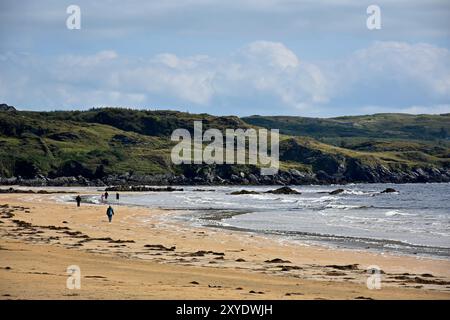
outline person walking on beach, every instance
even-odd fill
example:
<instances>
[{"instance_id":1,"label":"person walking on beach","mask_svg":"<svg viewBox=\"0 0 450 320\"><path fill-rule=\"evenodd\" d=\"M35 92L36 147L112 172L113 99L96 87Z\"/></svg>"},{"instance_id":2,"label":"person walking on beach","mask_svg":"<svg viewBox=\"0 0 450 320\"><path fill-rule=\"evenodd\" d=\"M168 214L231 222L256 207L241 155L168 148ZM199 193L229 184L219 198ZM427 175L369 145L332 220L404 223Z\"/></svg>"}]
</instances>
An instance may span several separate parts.
<instances>
[{"instance_id":1,"label":"person walking on beach","mask_svg":"<svg viewBox=\"0 0 450 320\"><path fill-rule=\"evenodd\" d=\"M104 203L104 194L102 194L101 197L101 203Z\"/></svg>"},{"instance_id":2,"label":"person walking on beach","mask_svg":"<svg viewBox=\"0 0 450 320\"><path fill-rule=\"evenodd\" d=\"M108 192L105 192L105 200L107 200L109 195Z\"/></svg>"},{"instance_id":3,"label":"person walking on beach","mask_svg":"<svg viewBox=\"0 0 450 320\"><path fill-rule=\"evenodd\" d=\"M79 195L76 197L77 207L80 207L81 199L80 195Z\"/></svg>"},{"instance_id":4,"label":"person walking on beach","mask_svg":"<svg viewBox=\"0 0 450 320\"><path fill-rule=\"evenodd\" d=\"M117 191L116 196L116 200L119 201L120 197L119 193Z\"/></svg>"},{"instance_id":5,"label":"person walking on beach","mask_svg":"<svg viewBox=\"0 0 450 320\"><path fill-rule=\"evenodd\" d=\"M112 220L112 216L114 215L114 211L112 207L110 206L109 206L106 213L108 217L110 223Z\"/></svg>"}]
</instances>

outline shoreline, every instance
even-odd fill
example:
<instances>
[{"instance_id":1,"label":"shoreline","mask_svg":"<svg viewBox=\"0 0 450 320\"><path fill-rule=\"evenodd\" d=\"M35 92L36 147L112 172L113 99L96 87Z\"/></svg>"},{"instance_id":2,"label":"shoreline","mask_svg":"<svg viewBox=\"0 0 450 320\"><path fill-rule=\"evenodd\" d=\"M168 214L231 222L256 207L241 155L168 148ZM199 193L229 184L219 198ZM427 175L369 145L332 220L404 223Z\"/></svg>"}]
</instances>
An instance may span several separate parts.
<instances>
[{"instance_id":1,"label":"shoreline","mask_svg":"<svg viewBox=\"0 0 450 320\"><path fill-rule=\"evenodd\" d=\"M428 258L432 258L442 260L450 260L450 252L448 246L442 246L435 244L410 242L407 240L386 237L382 238L375 236L369 236L345 234L337 234L322 232L287 230L261 229L236 225L231 225L227 223L227 219L253 212L258 209L251 208L245 209L229 208L197 207L193 208L189 207L185 208L171 207L167 205L162 205L141 203L136 201L118 205L137 206L152 209L164 209L178 212L175 218L179 221L191 224L194 227L202 227L222 229L238 232L250 233L254 235L276 238L280 238L280 241L288 241L298 244L303 244L328 248L334 250L352 250L367 251L377 253L390 253L396 255ZM142 191L140 192L130 192L129 195L138 195L144 197L154 194L150 191ZM191 190L188 188L183 192L208 191L223 192L220 188L216 189L197 189ZM357 193L350 189L343 190L343 194L363 194L364 190ZM373 206L351 205L346 208L365 208L370 209L375 207ZM86 200L90 203L99 204L91 195L86 195ZM315 194L321 194L328 195L329 191L316 191ZM366 191L366 194L378 195L377 191ZM249 189L254 191L254 188L261 188L262 186L254 186ZM258 189L260 194L267 193ZM292 187L302 188L302 186L294 186ZM324 186L310 186L319 188ZM263 186L268 188L274 188L270 186ZM197 186L189 186L194 189ZM229 194L230 190L224 194ZM380 194L384 193L380 189ZM232 188L228 186L224 188ZM307 194L306 190L303 194ZM175 196L179 196L177 192Z\"/></svg>"},{"instance_id":2,"label":"shoreline","mask_svg":"<svg viewBox=\"0 0 450 320\"><path fill-rule=\"evenodd\" d=\"M379 299L450 299L450 261L429 258L378 254L371 252L295 245L271 240L261 236L226 230L217 231L206 227L194 227L166 219L170 211L120 205L111 225L107 223L103 205L82 204L80 209L71 203L57 202L52 194L46 195L1 194L0 205L9 205L2 208L0 258L11 266L0 266L0 299L39 298L49 299L74 298L132 298L227 299L354 299L359 297ZM81 270L86 262L101 278L83 278L89 285L86 292L82 290L75 296L67 295L76 293L65 288L65 269L68 265L58 267L59 272L52 276L50 261L53 255L57 255L63 260L81 260ZM366 285L367 273L366 267L378 264L382 270L382 288L378 290L368 290ZM29 275L34 267L32 261L38 263L41 277L59 281L59 288L55 291L44 283L42 288L37 289L28 282L32 278L40 278L38 274ZM127 276L142 282L152 281L152 286L144 291L137 289L127 280ZM101 279L114 279L119 292L114 293L108 292L111 285ZM196 276L192 280L169 276L173 272ZM142 268L150 271L158 270L157 274L144 276L135 270ZM109 271L104 265L111 259L116 262L116 267ZM160 273L169 277L160 284L156 280ZM88 291L93 280L104 284L93 285L96 290ZM28 275L15 274L15 270L28 270ZM120 273L123 267L130 270L127 274ZM13 217L3 218L8 211Z\"/></svg>"},{"instance_id":3,"label":"shoreline","mask_svg":"<svg viewBox=\"0 0 450 320\"><path fill-rule=\"evenodd\" d=\"M269 238L279 242L286 242L295 245L306 246L331 250L345 251L358 252L363 253L363 252L404 257L409 257L421 259L426 259L444 261L450 261L450 257L435 255L430 255L421 253L417 254L413 254L400 251L392 251L386 252L382 249L374 248L363 248L364 245L351 247L344 247L332 242L313 240L312 241L301 239L294 239L273 233L228 226L205 225L206 228L214 228L233 231L241 233L247 233L266 238Z\"/></svg>"},{"instance_id":4,"label":"shoreline","mask_svg":"<svg viewBox=\"0 0 450 320\"><path fill-rule=\"evenodd\" d=\"M153 187L178 187L182 188L191 186L196 187L254 187L268 186L272 187L293 186L346 186L358 184L367 185L386 184L384 185L395 184L401 185L430 184L450 184L450 178L447 180L443 178L427 180L391 180L369 181L359 180L338 182L325 180L309 181L266 181L259 183L246 183L229 181L225 182L203 182L189 181L185 182L175 181L161 181L156 182L152 180L148 181L140 181L123 183L123 181L107 181L99 183L96 181L85 182L87 178L81 177L61 177L55 178L56 182L49 182L49 178L37 179L19 179L15 177L11 178L0 177L0 188L29 188L33 189L46 188L108 188L113 186L126 187L138 187L142 186Z\"/></svg>"},{"instance_id":5,"label":"shoreline","mask_svg":"<svg viewBox=\"0 0 450 320\"><path fill-rule=\"evenodd\" d=\"M450 257L423 253L412 253L396 250L372 248L357 246L350 246L346 247L331 241L320 240L294 239L286 235L254 229L249 229L232 226L222 225L200 224L196 224L186 221L181 217L188 216L189 211L199 212L213 210L200 208L190 209L175 209L155 207L150 207L144 204L127 204L114 201L107 203L99 203L88 199L96 195L101 195L102 191L95 187L55 187L44 189L44 195L52 196L56 203L66 204L75 203L75 201L64 200L60 199L65 196L73 196L75 191L83 193L84 203L97 206L110 204L114 206L133 208L141 208L165 212L163 218L171 214L176 214L175 218L177 223L181 223L188 227L225 230L233 232L248 234L276 241L281 243L286 242L291 244L333 250L364 252L378 254L428 259L444 261L450 261ZM225 220L232 216L244 214L247 212L238 212L225 215L218 218L201 218L208 222ZM141 194L154 194L150 191L138 192L134 191L122 191L119 193L132 195ZM435 247L426 245L408 244L414 247L423 247L431 249L448 249L444 247ZM33 190L38 196L43 188L35 187L31 187L31 189L15 189L24 191ZM397 240L369 238L366 239L369 240L393 242L397 242ZM341 236L342 238L359 239L361 238L347 236ZM334 235L320 234L316 235L323 236L338 237ZM26 192L23 193L19 192L15 194L29 194ZM206 190L194 190L197 191L208 191ZM311 185L319 187L321 185ZM14 186L20 188L24 186Z\"/></svg>"}]
</instances>

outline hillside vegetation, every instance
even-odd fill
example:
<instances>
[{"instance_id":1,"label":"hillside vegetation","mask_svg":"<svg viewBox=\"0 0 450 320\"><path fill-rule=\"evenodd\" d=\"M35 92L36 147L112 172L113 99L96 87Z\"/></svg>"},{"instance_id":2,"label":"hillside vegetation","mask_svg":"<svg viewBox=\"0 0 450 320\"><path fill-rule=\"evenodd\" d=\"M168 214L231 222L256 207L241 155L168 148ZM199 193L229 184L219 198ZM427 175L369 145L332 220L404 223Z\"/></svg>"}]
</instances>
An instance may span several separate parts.
<instances>
[{"instance_id":1,"label":"hillside vegetation","mask_svg":"<svg viewBox=\"0 0 450 320\"><path fill-rule=\"evenodd\" d=\"M254 116L241 118L242 120L250 124L263 127L274 128L279 128L281 132L288 135L305 136L309 136L317 138L352 138L395 139L418 140L434 140L439 139L446 140L450 140L450 114L432 115L421 115L399 114L392 113L390 114L379 114L360 116L350 116L331 118L315 118L280 116Z\"/></svg>"},{"instance_id":2,"label":"hillside vegetation","mask_svg":"<svg viewBox=\"0 0 450 320\"><path fill-rule=\"evenodd\" d=\"M172 111L157 111L110 108L83 111L30 112L10 110L0 111L0 176L4 178L17 177L46 180L61 177L81 177L99 183L128 182L131 178L145 183L143 176L165 176L163 182L174 183L317 183L365 181L369 182L386 181L447 181L450 164L449 132L450 128L450 115L419 115L383 114L368 116L321 119L294 117L268 117L254 116L241 119L235 116L217 117L205 114L194 114ZM170 135L176 128L185 128L192 132L194 120L202 120L204 129L249 128L253 127L278 128L282 134L280 148L281 172L275 178L258 177L259 170L255 166L173 165L170 160L170 152L174 142L170 141Z\"/></svg>"}]
</instances>

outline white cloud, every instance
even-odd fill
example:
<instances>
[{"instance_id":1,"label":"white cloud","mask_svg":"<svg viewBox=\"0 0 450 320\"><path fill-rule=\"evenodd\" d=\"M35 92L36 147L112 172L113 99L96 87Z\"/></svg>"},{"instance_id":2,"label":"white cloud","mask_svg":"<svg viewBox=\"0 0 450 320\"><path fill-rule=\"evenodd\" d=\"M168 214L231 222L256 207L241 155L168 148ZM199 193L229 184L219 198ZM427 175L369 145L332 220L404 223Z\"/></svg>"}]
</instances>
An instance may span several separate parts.
<instances>
[{"instance_id":1,"label":"white cloud","mask_svg":"<svg viewBox=\"0 0 450 320\"><path fill-rule=\"evenodd\" d=\"M60 58L60 63L68 67L94 67L102 63L116 59L118 55L115 51L111 50L104 50L106 51L101 51L93 55L82 56L80 55L66 55Z\"/></svg>"},{"instance_id":2,"label":"white cloud","mask_svg":"<svg viewBox=\"0 0 450 320\"><path fill-rule=\"evenodd\" d=\"M444 105L449 103L450 95L450 50L424 43L413 44L402 42L394 42L376 42L366 48L358 50L344 59L321 64L320 66L328 82L328 93L331 103L351 109L356 113L359 107L367 105L378 106L384 106L384 112L399 112L413 105L429 106Z\"/></svg>"},{"instance_id":3,"label":"white cloud","mask_svg":"<svg viewBox=\"0 0 450 320\"><path fill-rule=\"evenodd\" d=\"M149 59L133 59L121 57L115 51L103 51L90 55L63 55L51 61L21 59L14 55L2 59L2 63L10 65L10 70L4 75L15 79L22 73L20 69L25 69L30 78L20 90L11 91L3 89L3 100L11 103L15 101L22 105L27 101L36 101L32 96L36 87L41 90L39 105L50 103L49 107L70 106L74 104L115 104L130 99L128 103L153 104L153 97L165 97L165 101L176 101L183 103L203 106L212 105L214 98L266 96L278 99L277 103L291 107L301 107L307 104L323 100L325 81L318 68L308 63L300 63L295 53L280 43L260 41L249 44L227 58L216 59L203 55L182 57L169 53L159 54ZM26 91L29 95L25 100L17 95L18 91ZM42 93L47 91L49 98L43 98ZM0 76L4 85L9 86L5 79ZM21 67L11 64L11 62L19 63ZM52 92L52 86L57 89Z\"/></svg>"},{"instance_id":4,"label":"white cloud","mask_svg":"<svg viewBox=\"0 0 450 320\"><path fill-rule=\"evenodd\" d=\"M205 55L180 56L172 53L163 53L148 57L129 58L111 50L102 51L89 55L63 55L47 59L28 54L6 53L0 55L0 101L22 107L71 108L81 106L119 105L140 107L159 106L182 109L193 107L205 112L218 113L217 105L228 108L221 113L249 114L251 107L259 113L284 114L336 114L338 107L346 106L341 113L381 112L431 112L448 110L450 94L450 52L446 49L427 44L411 44L400 42L377 42L340 60L317 63L302 60L281 42L255 41L224 57L213 57ZM374 108L365 106L379 106Z\"/></svg>"},{"instance_id":5,"label":"white cloud","mask_svg":"<svg viewBox=\"0 0 450 320\"><path fill-rule=\"evenodd\" d=\"M326 81L321 73L320 69L313 65L299 60L295 53L281 43L264 41L256 41L247 45L232 56L232 60L226 61L219 70L214 85L219 94L227 94L232 96L259 97L272 97L278 100L277 104L296 109L302 109L316 102L327 101L325 90Z\"/></svg>"},{"instance_id":6,"label":"white cloud","mask_svg":"<svg viewBox=\"0 0 450 320\"><path fill-rule=\"evenodd\" d=\"M294 52L285 47L282 43L277 42L261 41L255 41L246 46L241 52L244 56L251 60L263 65L281 69L283 70L289 68L295 68L299 66L299 61L297 57Z\"/></svg>"},{"instance_id":7,"label":"white cloud","mask_svg":"<svg viewBox=\"0 0 450 320\"><path fill-rule=\"evenodd\" d=\"M402 42L376 42L375 44L366 49L360 50L354 54L349 62L357 64L360 73L364 71L364 75L360 74L360 79L365 78L368 82L370 79L382 77L385 79L391 79L398 83L404 83L406 80L422 84L430 94L450 96L450 53L448 49L438 47L428 44L421 43L417 44L410 44Z\"/></svg>"}]
</instances>

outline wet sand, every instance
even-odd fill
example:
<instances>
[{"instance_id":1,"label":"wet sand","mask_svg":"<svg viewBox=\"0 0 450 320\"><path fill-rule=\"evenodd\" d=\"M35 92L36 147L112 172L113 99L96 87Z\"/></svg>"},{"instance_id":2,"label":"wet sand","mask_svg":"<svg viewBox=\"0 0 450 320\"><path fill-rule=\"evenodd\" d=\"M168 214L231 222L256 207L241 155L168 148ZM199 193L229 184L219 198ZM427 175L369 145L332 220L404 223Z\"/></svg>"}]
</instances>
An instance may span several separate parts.
<instances>
[{"instance_id":1,"label":"wet sand","mask_svg":"<svg viewBox=\"0 0 450 320\"><path fill-rule=\"evenodd\" d=\"M112 223L108 223L105 205L83 205L78 209L74 203L60 203L55 200L59 195L45 194L0 194L0 299L7 299L450 299L450 261L409 256L399 256L352 250L340 250L281 242L277 239L228 230L194 227L170 219L173 212L139 207L113 206L116 212ZM66 287L67 276L66 268L75 264L81 268L81 290L71 290ZM367 269L372 264L382 269L380 290L369 290L366 285Z\"/></svg>"}]
</instances>

